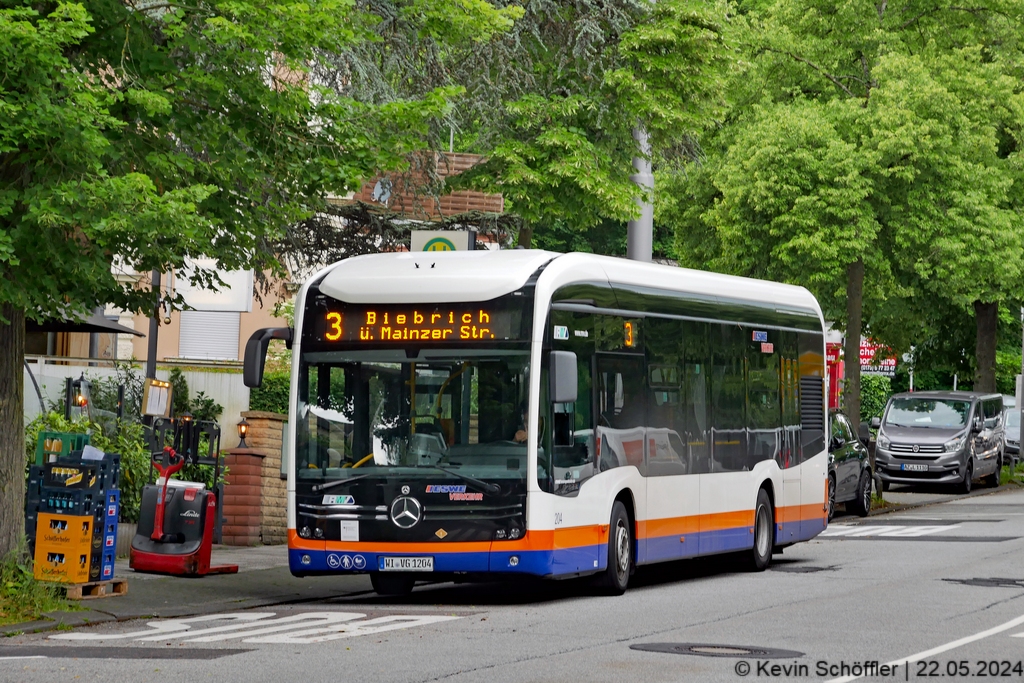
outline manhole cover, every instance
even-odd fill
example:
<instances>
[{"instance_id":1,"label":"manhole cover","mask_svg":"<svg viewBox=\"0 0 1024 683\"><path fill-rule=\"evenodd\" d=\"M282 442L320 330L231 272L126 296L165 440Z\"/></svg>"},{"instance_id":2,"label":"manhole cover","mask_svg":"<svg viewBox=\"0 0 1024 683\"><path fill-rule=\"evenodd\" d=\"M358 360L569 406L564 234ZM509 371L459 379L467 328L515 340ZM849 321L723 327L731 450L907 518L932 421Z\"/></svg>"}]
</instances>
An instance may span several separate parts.
<instances>
[{"instance_id":1,"label":"manhole cover","mask_svg":"<svg viewBox=\"0 0 1024 683\"><path fill-rule=\"evenodd\" d=\"M985 587L1001 587L1024 588L1024 579L1000 578L975 578L971 579L943 579L945 582L958 583L963 585Z\"/></svg>"},{"instance_id":2,"label":"manhole cover","mask_svg":"<svg viewBox=\"0 0 1024 683\"><path fill-rule=\"evenodd\" d=\"M805 655L801 652L756 646L730 645L722 644L682 643L644 643L629 646L633 650L663 653L715 657L738 658L746 658L750 657L763 659L782 658L798 658Z\"/></svg>"}]
</instances>

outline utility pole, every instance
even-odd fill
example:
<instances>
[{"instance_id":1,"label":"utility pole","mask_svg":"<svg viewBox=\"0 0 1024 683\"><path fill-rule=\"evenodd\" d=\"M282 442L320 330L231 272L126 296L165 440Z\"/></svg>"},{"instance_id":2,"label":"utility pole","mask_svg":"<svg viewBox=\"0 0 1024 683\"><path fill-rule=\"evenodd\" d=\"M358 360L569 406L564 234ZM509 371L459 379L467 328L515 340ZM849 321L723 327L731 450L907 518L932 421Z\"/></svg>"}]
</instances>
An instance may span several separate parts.
<instances>
[{"instance_id":1,"label":"utility pole","mask_svg":"<svg viewBox=\"0 0 1024 683\"><path fill-rule=\"evenodd\" d=\"M629 221L627 235L627 259L649 262L652 260L653 248L653 196L654 182L650 160L650 145L646 129L639 125L633 129L632 135L639 148L640 155L633 157L632 164L636 172L629 177L641 190L642 194L636 198L641 210L639 218ZM643 194L647 194L651 201L644 199Z\"/></svg>"},{"instance_id":2,"label":"utility pole","mask_svg":"<svg viewBox=\"0 0 1024 683\"><path fill-rule=\"evenodd\" d=\"M146 377L150 379L156 379L157 349L157 343L160 320L162 296L160 292L161 284L161 274L159 270L155 269L151 273L152 290L157 293L157 299L150 320L147 357L146 370Z\"/></svg>"}]
</instances>

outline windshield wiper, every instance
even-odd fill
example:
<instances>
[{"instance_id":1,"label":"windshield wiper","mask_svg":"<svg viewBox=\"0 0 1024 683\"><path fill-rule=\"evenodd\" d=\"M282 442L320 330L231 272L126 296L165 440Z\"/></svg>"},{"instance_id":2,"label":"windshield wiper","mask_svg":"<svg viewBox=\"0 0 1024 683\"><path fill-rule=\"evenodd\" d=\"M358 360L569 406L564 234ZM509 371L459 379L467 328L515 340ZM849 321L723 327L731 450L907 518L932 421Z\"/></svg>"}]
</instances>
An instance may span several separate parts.
<instances>
[{"instance_id":1,"label":"windshield wiper","mask_svg":"<svg viewBox=\"0 0 1024 683\"><path fill-rule=\"evenodd\" d=\"M429 467L446 473L461 479L478 487L483 489L486 493L495 494L500 493L501 488L497 484L486 482L439 465L420 465L416 467Z\"/></svg>"},{"instance_id":2,"label":"windshield wiper","mask_svg":"<svg viewBox=\"0 0 1024 683\"><path fill-rule=\"evenodd\" d=\"M372 476L375 473L367 473L331 482L323 484L315 485L311 488L313 493L317 493L324 490L349 483Z\"/></svg>"}]
</instances>

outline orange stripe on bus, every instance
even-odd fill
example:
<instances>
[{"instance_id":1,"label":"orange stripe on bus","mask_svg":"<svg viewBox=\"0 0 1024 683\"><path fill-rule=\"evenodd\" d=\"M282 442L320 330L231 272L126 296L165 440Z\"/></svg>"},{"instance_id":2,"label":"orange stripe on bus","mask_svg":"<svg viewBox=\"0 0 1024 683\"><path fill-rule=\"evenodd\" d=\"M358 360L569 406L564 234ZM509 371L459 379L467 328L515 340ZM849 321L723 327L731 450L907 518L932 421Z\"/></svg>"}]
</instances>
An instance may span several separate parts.
<instances>
[{"instance_id":1,"label":"orange stripe on bus","mask_svg":"<svg viewBox=\"0 0 1024 683\"><path fill-rule=\"evenodd\" d=\"M288 529L289 547L298 550L346 552L403 552L420 553L443 552L540 551L574 548L606 543L609 526L605 524L560 528L553 530L531 530L526 532L523 538L516 540L461 542L436 541L415 543L397 542L362 542L316 541L299 537L295 529ZM753 527L754 510L740 510L727 512L637 521L637 537L642 539ZM819 503L805 505L776 507L776 523L789 523L810 519L820 519L821 513Z\"/></svg>"}]
</instances>

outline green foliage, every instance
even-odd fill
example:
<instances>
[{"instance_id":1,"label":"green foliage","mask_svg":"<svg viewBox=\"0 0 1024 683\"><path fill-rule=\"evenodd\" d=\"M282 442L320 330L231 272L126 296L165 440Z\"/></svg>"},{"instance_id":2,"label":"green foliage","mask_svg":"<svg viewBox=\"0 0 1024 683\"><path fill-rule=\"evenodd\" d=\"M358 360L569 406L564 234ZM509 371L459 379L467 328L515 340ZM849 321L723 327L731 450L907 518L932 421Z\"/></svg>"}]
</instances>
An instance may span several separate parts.
<instances>
[{"instance_id":1,"label":"green foliage","mask_svg":"<svg viewBox=\"0 0 1024 683\"><path fill-rule=\"evenodd\" d=\"M81 434L90 434L90 444L104 452L121 454L121 468L119 482L121 493L121 504L120 521L137 523L142 489L147 482L150 470L150 459L142 424L128 420L116 421L114 431L108 435L98 424L89 422L85 417L69 421L57 412L36 417L26 428L25 470L27 475L29 465L34 464L36 443L40 432L47 431Z\"/></svg>"},{"instance_id":2,"label":"green foliage","mask_svg":"<svg viewBox=\"0 0 1024 683\"><path fill-rule=\"evenodd\" d=\"M172 408L174 416L180 416L189 413L196 421L217 421L223 412L223 406L219 404L212 398L207 396L201 390L195 397L191 396L187 380L180 368L175 367L171 369L168 380L172 386Z\"/></svg>"},{"instance_id":3,"label":"green foliage","mask_svg":"<svg viewBox=\"0 0 1024 683\"><path fill-rule=\"evenodd\" d=\"M874 417L880 417L887 401L892 392L891 382L889 377L881 375L866 374L861 376L861 409L860 422L869 422Z\"/></svg>"},{"instance_id":4,"label":"green foliage","mask_svg":"<svg viewBox=\"0 0 1024 683\"><path fill-rule=\"evenodd\" d=\"M168 381L171 385L172 393L172 415L179 416L191 411L191 398L187 381L180 368L175 367L170 370Z\"/></svg>"},{"instance_id":5,"label":"green foliage","mask_svg":"<svg viewBox=\"0 0 1024 683\"><path fill-rule=\"evenodd\" d=\"M1016 392L1016 375L1021 374L1021 354L1020 350L1010 351L997 350L996 357L996 389L999 393L1013 396Z\"/></svg>"},{"instance_id":6,"label":"green foliage","mask_svg":"<svg viewBox=\"0 0 1024 683\"><path fill-rule=\"evenodd\" d=\"M249 409L255 411L264 411L284 414L288 413L290 378L289 372L268 372L264 374L262 386L251 390L250 392Z\"/></svg>"},{"instance_id":7,"label":"green foliage","mask_svg":"<svg viewBox=\"0 0 1024 683\"><path fill-rule=\"evenodd\" d=\"M8 552L0 561L0 624L11 624L37 620L44 612L59 611L73 611L77 607L64 599L60 587L54 584L43 583L33 579L32 560L23 541L21 545Z\"/></svg>"}]
</instances>

